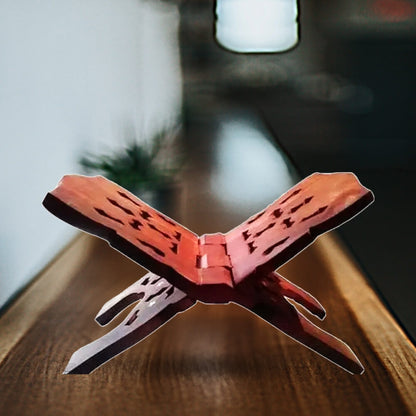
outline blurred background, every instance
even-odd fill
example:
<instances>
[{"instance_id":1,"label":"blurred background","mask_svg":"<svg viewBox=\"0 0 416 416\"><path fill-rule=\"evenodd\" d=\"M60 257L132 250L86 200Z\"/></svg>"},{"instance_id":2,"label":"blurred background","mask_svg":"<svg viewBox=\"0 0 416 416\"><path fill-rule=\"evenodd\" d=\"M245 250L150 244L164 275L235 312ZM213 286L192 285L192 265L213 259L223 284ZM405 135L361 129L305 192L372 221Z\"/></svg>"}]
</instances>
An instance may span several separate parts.
<instances>
[{"instance_id":1,"label":"blurred background","mask_svg":"<svg viewBox=\"0 0 416 416\"><path fill-rule=\"evenodd\" d=\"M414 340L416 336L414 221L416 170L416 0L335 0L329 4L321 0L300 0L300 42L295 49L279 54L237 54L224 50L214 39L214 3L210 0L113 0L65 1L40 0L36 2L3 0L0 4L0 160L1 164L0 305L4 305L41 270L75 233L73 229L49 215L40 202L65 173L105 173L123 183L132 167L147 164L148 169L138 175L138 192L151 199L152 191L169 188L179 208L163 208L197 232L228 231L215 228L215 215L222 215L231 228L279 196L298 179L314 172L352 171L375 193L376 201L369 209L339 230L377 292ZM209 227L198 225L198 216L215 213ZM205 194L214 195L218 203L214 206L203 203ZM194 206L193 216L182 207L185 199ZM193 171L192 181L181 181L188 171Z\"/></svg>"}]
</instances>

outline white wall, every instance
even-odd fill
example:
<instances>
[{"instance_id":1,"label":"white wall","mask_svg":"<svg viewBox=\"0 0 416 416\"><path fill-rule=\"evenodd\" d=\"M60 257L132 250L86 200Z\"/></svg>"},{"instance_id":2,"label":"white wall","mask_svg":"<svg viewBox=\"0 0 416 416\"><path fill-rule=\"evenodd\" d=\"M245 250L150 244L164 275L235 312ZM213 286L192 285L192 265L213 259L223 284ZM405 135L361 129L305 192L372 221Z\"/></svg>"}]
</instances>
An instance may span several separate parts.
<instances>
[{"instance_id":1,"label":"white wall","mask_svg":"<svg viewBox=\"0 0 416 416\"><path fill-rule=\"evenodd\" d=\"M0 306L51 259L73 233L73 228L56 219L40 205L45 193L53 188L64 174L79 172L78 159L84 151L98 152L122 145L126 126L142 138L169 124L177 118L181 105L181 79L177 33L179 16L176 7L154 1L127 0L1 0L0 5L0 232Z\"/></svg>"}]
</instances>

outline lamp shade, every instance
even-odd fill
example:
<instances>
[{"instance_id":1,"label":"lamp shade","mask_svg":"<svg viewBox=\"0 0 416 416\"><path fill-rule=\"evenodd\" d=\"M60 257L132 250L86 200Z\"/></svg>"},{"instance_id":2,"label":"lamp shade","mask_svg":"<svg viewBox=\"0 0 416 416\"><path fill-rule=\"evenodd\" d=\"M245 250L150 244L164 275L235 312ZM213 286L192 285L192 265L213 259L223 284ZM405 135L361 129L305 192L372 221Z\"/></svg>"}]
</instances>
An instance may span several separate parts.
<instances>
[{"instance_id":1,"label":"lamp shade","mask_svg":"<svg viewBox=\"0 0 416 416\"><path fill-rule=\"evenodd\" d=\"M282 52L296 45L298 39L297 8L296 0L217 0L216 7L216 39L221 46L232 51L248 53L255 52Z\"/></svg>"}]
</instances>

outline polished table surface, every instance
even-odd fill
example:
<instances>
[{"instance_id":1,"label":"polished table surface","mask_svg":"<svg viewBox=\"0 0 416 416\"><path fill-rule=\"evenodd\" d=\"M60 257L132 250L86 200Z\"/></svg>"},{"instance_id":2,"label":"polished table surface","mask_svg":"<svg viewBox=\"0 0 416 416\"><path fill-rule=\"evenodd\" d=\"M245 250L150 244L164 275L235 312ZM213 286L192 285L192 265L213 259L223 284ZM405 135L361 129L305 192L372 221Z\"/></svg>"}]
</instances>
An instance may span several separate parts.
<instances>
[{"instance_id":1,"label":"polished table surface","mask_svg":"<svg viewBox=\"0 0 416 416\"><path fill-rule=\"evenodd\" d=\"M366 370L363 375L351 375L279 332L262 320L236 305L197 305L176 317L143 341L88 375L62 375L63 371L72 353L80 347L106 333L109 329L100 327L92 321L103 303L139 278L145 271L98 239L82 234L53 260L35 280L10 306L0 318L0 415L294 415L399 415L416 414L416 350L369 285L363 273L334 232L322 237L279 270L284 276L312 293L326 308L327 316L320 326L347 342L359 357ZM238 224L245 212L237 207L234 211L221 205L210 186L213 173L211 159L215 141L186 139L187 150L194 154L185 168L176 211L170 214L198 233L224 231Z\"/></svg>"}]
</instances>

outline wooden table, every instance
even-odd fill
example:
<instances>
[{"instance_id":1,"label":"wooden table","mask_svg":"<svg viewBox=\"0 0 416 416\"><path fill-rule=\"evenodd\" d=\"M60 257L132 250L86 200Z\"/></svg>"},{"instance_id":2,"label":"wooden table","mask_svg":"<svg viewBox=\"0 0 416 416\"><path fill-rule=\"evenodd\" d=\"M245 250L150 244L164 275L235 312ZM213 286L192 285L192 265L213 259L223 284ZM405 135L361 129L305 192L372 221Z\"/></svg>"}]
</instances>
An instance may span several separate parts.
<instances>
[{"instance_id":1,"label":"wooden table","mask_svg":"<svg viewBox=\"0 0 416 416\"><path fill-rule=\"evenodd\" d=\"M100 240L81 234L46 268L0 318L0 415L181 415L354 415L416 415L416 359L415 348L377 297L362 272L335 234L324 236L280 269L283 275L312 293L327 309L327 318L319 325L348 343L366 368L364 375L351 375L282 334L260 319L235 305L197 305L176 317L145 340L89 375L61 375L71 355L77 349L109 331L95 324L93 319L102 304L143 275L145 271ZM224 217L213 211L214 203L205 186L206 174L197 160L188 166L183 184L182 201L183 223L198 232L219 231L209 225L229 227L230 212Z\"/></svg>"}]
</instances>

